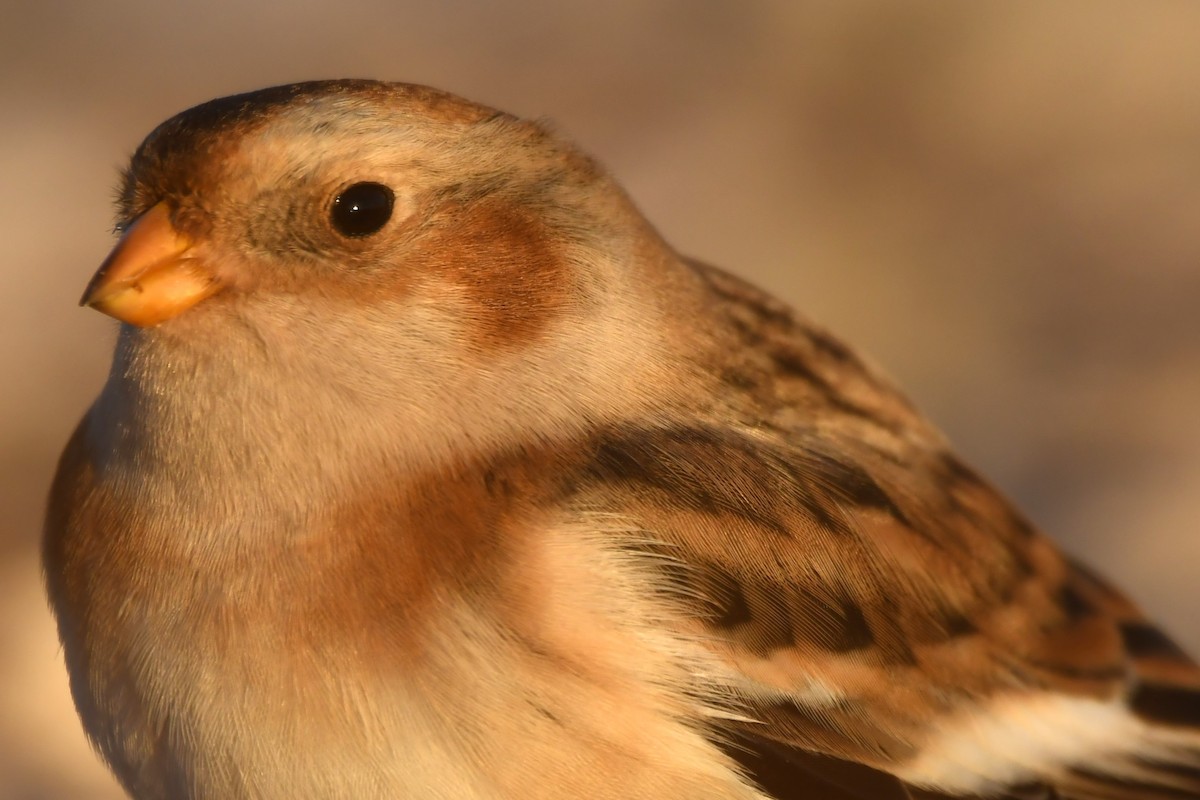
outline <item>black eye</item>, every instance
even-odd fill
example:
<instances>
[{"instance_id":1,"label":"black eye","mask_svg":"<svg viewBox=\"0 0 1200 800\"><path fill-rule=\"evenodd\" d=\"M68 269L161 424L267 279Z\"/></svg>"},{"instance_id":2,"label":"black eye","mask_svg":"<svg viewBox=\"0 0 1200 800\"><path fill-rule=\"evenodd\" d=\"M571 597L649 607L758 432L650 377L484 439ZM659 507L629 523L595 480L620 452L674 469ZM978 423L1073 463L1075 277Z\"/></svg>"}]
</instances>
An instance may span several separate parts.
<instances>
[{"instance_id":1,"label":"black eye","mask_svg":"<svg viewBox=\"0 0 1200 800\"><path fill-rule=\"evenodd\" d=\"M394 193L386 186L371 181L350 185L334 199L330 213L331 222L337 231L346 237L362 237L370 235L381 229L391 216L394 203Z\"/></svg>"}]
</instances>

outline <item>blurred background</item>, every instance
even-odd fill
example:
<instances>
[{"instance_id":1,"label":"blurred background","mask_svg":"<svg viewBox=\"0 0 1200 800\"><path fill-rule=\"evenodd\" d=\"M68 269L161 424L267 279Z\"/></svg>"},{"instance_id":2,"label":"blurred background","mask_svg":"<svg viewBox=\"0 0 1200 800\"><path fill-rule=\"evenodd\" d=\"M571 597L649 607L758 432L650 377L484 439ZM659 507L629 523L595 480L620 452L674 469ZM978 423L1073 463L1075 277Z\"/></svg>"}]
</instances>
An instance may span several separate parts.
<instances>
[{"instance_id":1,"label":"blurred background","mask_svg":"<svg viewBox=\"0 0 1200 800\"><path fill-rule=\"evenodd\" d=\"M40 588L37 547L43 500L60 447L103 381L115 323L74 303L112 242L110 198L117 168L153 125L197 101L272 84L321 77L372 77L429 83L522 115L546 117L609 165L667 237L684 251L729 267L774 290L875 356L981 468L1065 546L1114 577L1194 651L1200 651L1195 575L1200 559L1200 4L1191 2L791 0L756 2L609 0L603 3L333 2L6 2L0 7L0 227L0 768L0 800L121 797L86 745L70 704L61 656Z\"/></svg>"}]
</instances>

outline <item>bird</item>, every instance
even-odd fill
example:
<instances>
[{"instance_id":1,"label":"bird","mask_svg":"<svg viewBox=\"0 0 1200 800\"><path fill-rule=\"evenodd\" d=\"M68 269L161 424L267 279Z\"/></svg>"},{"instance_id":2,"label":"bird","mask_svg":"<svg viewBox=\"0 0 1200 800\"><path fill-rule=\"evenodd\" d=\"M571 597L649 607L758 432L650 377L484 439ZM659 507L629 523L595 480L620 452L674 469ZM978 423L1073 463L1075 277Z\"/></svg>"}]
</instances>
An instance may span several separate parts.
<instances>
[{"instance_id":1,"label":"bird","mask_svg":"<svg viewBox=\"0 0 1200 800\"><path fill-rule=\"evenodd\" d=\"M668 244L603 166L551 128L426 86L365 80L325 80L278 86L206 102L164 121L137 147L119 183L116 245L87 286L82 303L120 321L109 377L63 451L47 504L42 563L75 704L87 736L129 795L137 799L312 798L818 800L1107 800L1200 798L1200 667L1122 592L1063 552L954 449L876 364L779 299Z\"/></svg>"}]
</instances>

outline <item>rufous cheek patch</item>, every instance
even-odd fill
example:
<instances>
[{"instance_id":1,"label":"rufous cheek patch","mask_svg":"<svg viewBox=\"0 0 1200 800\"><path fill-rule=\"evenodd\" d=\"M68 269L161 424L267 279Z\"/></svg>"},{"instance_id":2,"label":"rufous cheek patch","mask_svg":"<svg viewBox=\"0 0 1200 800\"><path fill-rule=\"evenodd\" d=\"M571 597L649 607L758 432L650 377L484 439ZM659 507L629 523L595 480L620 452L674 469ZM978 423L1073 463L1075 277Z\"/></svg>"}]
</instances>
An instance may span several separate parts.
<instances>
[{"instance_id":1,"label":"rufous cheek patch","mask_svg":"<svg viewBox=\"0 0 1200 800\"><path fill-rule=\"evenodd\" d=\"M572 275L565 247L554 241L554 233L531 211L501 198L447 209L435 231L419 245L413 265L417 281L422 277L446 284L465 301L463 321L478 348L484 351L515 348L531 343L570 304Z\"/></svg>"}]
</instances>

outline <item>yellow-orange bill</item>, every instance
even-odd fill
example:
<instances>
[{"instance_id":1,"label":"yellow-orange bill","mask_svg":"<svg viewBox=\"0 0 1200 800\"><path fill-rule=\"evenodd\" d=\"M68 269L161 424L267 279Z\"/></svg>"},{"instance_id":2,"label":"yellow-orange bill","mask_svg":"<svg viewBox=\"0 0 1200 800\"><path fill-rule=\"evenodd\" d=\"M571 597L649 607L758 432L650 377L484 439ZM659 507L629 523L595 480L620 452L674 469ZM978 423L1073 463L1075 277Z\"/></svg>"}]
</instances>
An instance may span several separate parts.
<instances>
[{"instance_id":1,"label":"yellow-orange bill","mask_svg":"<svg viewBox=\"0 0 1200 800\"><path fill-rule=\"evenodd\" d=\"M151 326L176 316L213 294L222 286L216 275L206 264L191 253L192 243L173 226L167 206L161 201L134 220L110 254L92 278L81 300L81 305L89 306L124 322L143 327Z\"/></svg>"}]
</instances>

